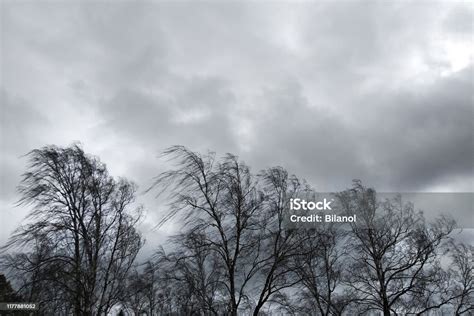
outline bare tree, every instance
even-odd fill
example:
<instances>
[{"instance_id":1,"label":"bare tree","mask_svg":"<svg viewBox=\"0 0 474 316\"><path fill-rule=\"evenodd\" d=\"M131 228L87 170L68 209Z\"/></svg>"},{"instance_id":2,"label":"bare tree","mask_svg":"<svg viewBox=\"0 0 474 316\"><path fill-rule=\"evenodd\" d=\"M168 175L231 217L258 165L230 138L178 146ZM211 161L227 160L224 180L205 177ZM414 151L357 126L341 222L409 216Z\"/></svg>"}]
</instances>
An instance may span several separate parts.
<instances>
[{"instance_id":1,"label":"bare tree","mask_svg":"<svg viewBox=\"0 0 474 316\"><path fill-rule=\"evenodd\" d=\"M218 299L223 290L222 281L223 272L216 253L212 251L211 244L208 243L208 238L203 233L193 232L177 237L177 241L180 246L169 258L174 263L174 272L173 276L175 279L185 283L190 291L191 296L196 302L197 307L203 315L218 315L222 303Z\"/></svg>"},{"instance_id":2,"label":"bare tree","mask_svg":"<svg viewBox=\"0 0 474 316\"><path fill-rule=\"evenodd\" d=\"M133 263L143 242L135 227L140 217L140 208L134 206L135 186L124 179L115 179L109 175L105 166L97 158L86 155L79 146L60 148L52 146L32 151L29 155L29 166L19 187L21 195L20 204L34 206L25 225L18 229L4 248L10 252L1 259L23 300L43 302L42 312L46 314L105 315L116 305L122 314L171 315L227 315L248 314L259 315L281 311L287 314L341 315L351 313L415 314L419 315L447 307L458 315L472 313L473 282L472 247L456 243L446 244L455 223L445 217L427 224L421 212L415 212L413 205L398 198L381 200L374 191L355 181L354 187L337 195L344 212L349 215L357 214L358 222L345 227L323 222L311 229L286 227L290 200L301 195L314 194L314 190L304 182L280 167L270 168L257 174L252 173L247 165L231 154L217 160L214 154L201 155L180 146L170 148L165 154L177 163L176 168L159 175L154 186L169 193L170 209L159 225L175 216L183 221L182 231L169 239L167 251L161 248L150 259L139 265ZM449 247L451 268L445 269L440 259Z\"/></svg>"},{"instance_id":3,"label":"bare tree","mask_svg":"<svg viewBox=\"0 0 474 316\"><path fill-rule=\"evenodd\" d=\"M293 257L293 262L296 272L301 280L300 285L303 290L299 295L301 297L304 305L301 309L308 314L313 314L316 309L319 315L342 315L346 307L351 303L353 296L349 289L344 286L344 272L347 261L347 249L343 246L347 239L347 233L343 230L333 224L326 224L322 223L317 228L301 230L300 234L302 237L299 245L301 253Z\"/></svg>"},{"instance_id":4,"label":"bare tree","mask_svg":"<svg viewBox=\"0 0 474 316\"><path fill-rule=\"evenodd\" d=\"M56 289L60 289L69 300L75 315L94 314L101 315L107 313L120 298L124 280L142 244L141 238L135 227L140 215L140 209L132 209L135 196L135 186L124 179L115 179L109 175L105 165L96 158L85 154L80 146L75 145L67 148L52 146L34 150L28 154L29 162L28 170L23 176L19 189L21 196L19 204L34 206L28 217L28 224L17 229L6 246L11 251L24 251L17 259L23 257L24 268L29 269L33 277L30 281L33 286L45 282ZM18 261L12 256L5 261L14 272ZM39 243L42 247L35 247L34 243Z\"/></svg>"},{"instance_id":5,"label":"bare tree","mask_svg":"<svg viewBox=\"0 0 474 316\"><path fill-rule=\"evenodd\" d=\"M453 299L452 303L456 315L469 314L474 310L474 246L453 242L449 244L450 248L452 263L450 270L450 278L452 281L452 295Z\"/></svg>"},{"instance_id":6,"label":"bare tree","mask_svg":"<svg viewBox=\"0 0 474 316\"><path fill-rule=\"evenodd\" d=\"M46 264L47 260L53 256L55 246L51 239L36 235L30 242L28 251L6 255L2 259L2 264L10 273L12 279L17 288L17 292L25 300L31 302L41 302L40 310L46 311L43 307L47 305L47 312L57 314L69 314L72 310L72 303L74 299L69 291L65 291L65 286L61 287L55 285L62 284L69 286L66 273L59 261L52 261Z\"/></svg>"},{"instance_id":7,"label":"bare tree","mask_svg":"<svg viewBox=\"0 0 474 316\"><path fill-rule=\"evenodd\" d=\"M296 176L290 176L287 171L280 167L274 167L263 171L259 176L261 190L264 195L264 202L258 216L260 228L260 241L258 251L254 256L260 260L255 261L256 272L254 283L258 299L253 310L253 315L258 315L264 305L270 300L281 305L288 301L286 290L293 287L301 281L299 276L291 262L292 258L301 254L302 250L301 245L306 240L294 230L287 228L284 223L291 199L296 197L303 192L311 191L310 187L303 181L299 180Z\"/></svg>"},{"instance_id":8,"label":"bare tree","mask_svg":"<svg viewBox=\"0 0 474 316\"><path fill-rule=\"evenodd\" d=\"M0 274L0 302L14 302L21 301L21 297L18 294L12 287L10 283L5 276L6 275Z\"/></svg>"},{"instance_id":9,"label":"bare tree","mask_svg":"<svg viewBox=\"0 0 474 316\"><path fill-rule=\"evenodd\" d=\"M297 250L297 239L292 232L283 228L283 212L288 205L290 198L294 196L301 185L297 179L289 176L282 168L272 168L259 175L252 174L247 166L231 154L217 162L213 153L203 156L180 146L169 148L165 155L173 157L178 164L176 169L163 173L158 177L155 185L170 190L172 211L164 218L164 222L181 211L186 227L195 234L204 238L200 242L216 254L223 272L224 279L221 283L225 289L222 296L227 298L229 315L236 315L239 309L252 309L255 316L272 297L282 296L285 290L298 282L291 268L286 263ZM200 283L199 279L192 282Z\"/></svg>"},{"instance_id":10,"label":"bare tree","mask_svg":"<svg viewBox=\"0 0 474 316\"><path fill-rule=\"evenodd\" d=\"M162 185L171 190L172 210L165 220L182 210L186 211L187 224L192 227L193 231L202 233L207 238L205 243L211 245L213 250L219 257L225 272L225 296L228 302L228 314L236 315L242 301L247 299L245 289L249 281L255 272L251 266L248 270L246 262L251 261L255 256L254 251L258 245L258 223L254 219L261 205L263 198L256 189L256 184L247 166L239 162L235 156L228 155L222 162L216 162L212 153L204 157L181 146L169 148L165 154L170 155L178 161L178 168L162 174L158 177L156 184Z\"/></svg>"},{"instance_id":11,"label":"bare tree","mask_svg":"<svg viewBox=\"0 0 474 316\"><path fill-rule=\"evenodd\" d=\"M356 213L358 220L357 224L352 225L351 254L352 259L350 284L360 295L359 304L366 306L366 311L373 310L380 310L386 315L402 313L417 313L430 309L441 307L440 303L424 299L428 306L418 305L421 300L410 300L421 292L427 293L424 289L443 281L439 278L438 261L438 255L442 242L446 240L454 227L454 222L446 218L441 218L431 225L426 223L421 212L415 212L411 203L402 203L402 199L379 201L374 190L363 187L360 182L355 182L353 189L343 192L339 196L345 212L352 214ZM411 301L416 303L410 305L406 303Z\"/></svg>"},{"instance_id":12,"label":"bare tree","mask_svg":"<svg viewBox=\"0 0 474 316\"><path fill-rule=\"evenodd\" d=\"M125 286L125 290L121 299L122 309L122 313L125 313L124 309L134 315L140 315L144 311L148 311L149 308L153 308L150 305L149 299L146 292L147 288L151 285L151 281L149 282L137 269L133 269L128 275Z\"/></svg>"}]
</instances>

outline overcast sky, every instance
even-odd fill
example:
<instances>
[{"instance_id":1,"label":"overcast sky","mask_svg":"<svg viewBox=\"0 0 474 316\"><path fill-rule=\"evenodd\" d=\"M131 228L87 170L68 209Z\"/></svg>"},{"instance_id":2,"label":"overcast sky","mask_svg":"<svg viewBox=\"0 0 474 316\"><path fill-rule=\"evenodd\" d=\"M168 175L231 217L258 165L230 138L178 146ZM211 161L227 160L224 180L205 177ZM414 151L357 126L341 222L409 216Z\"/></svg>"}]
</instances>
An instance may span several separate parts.
<instances>
[{"instance_id":1,"label":"overcast sky","mask_svg":"<svg viewBox=\"0 0 474 316\"><path fill-rule=\"evenodd\" d=\"M27 162L21 156L30 150L48 144L67 145L79 140L87 152L99 156L108 166L113 175L129 177L144 190L165 165L156 157L165 148L174 144L185 145L196 151L212 150L221 155L230 152L238 155L256 170L280 164L305 179L321 192L347 189L355 177L381 191L473 191L473 7L471 2L370 2L340 1L311 3L255 2L113 2L3 1L1 5L1 132L0 243L4 241L25 215L27 210L12 206L18 197L15 190ZM149 213L144 226L152 226L161 211L152 197L140 196Z\"/></svg>"}]
</instances>

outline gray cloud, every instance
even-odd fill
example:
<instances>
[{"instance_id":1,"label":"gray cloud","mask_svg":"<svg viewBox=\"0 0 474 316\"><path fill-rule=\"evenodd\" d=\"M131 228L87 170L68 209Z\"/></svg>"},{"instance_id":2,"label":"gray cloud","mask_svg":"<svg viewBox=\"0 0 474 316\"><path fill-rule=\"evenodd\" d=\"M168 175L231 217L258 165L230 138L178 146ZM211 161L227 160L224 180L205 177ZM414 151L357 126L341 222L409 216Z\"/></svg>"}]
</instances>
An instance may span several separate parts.
<instances>
[{"instance_id":1,"label":"gray cloud","mask_svg":"<svg viewBox=\"0 0 474 316\"><path fill-rule=\"evenodd\" d=\"M20 157L27 153L24 148L33 148L37 143L36 133L41 133L44 127L48 122L41 113L33 108L24 100L17 96L11 95L2 89L0 89L0 99L2 104L1 113L1 129L0 146L2 153L0 167L1 172L0 183L0 200L9 200L14 198L15 188L20 178L18 171L24 167Z\"/></svg>"},{"instance_id":2,"label":"gray cloud","mask_svg":"<svg viewBox=\"0 0 474 316\"><path fill-rule=\"evenodd\" d=\"M281 164L323 191L339 190L349 186L352 178L359 178L381 190L422 191L472 191L473 171L472 95L473 81L472 50L472 7L462 2L411 3L339 2L294 3L140 2L68 2L7 2L2 3L2 43L0 60L2 69L2 214L12 211L15 187L26 162L18 158L33 148L51 143L66 145L78 140L83 142L86 150L101 157L115 175L130 177L144 188L166 165L155 157L168 145L182 144L201 151L232 152L246 160L255 170ZM150 196L141 196L150 212L145 227L151 227L161 207Z\"/></svg>"}]
</instances>

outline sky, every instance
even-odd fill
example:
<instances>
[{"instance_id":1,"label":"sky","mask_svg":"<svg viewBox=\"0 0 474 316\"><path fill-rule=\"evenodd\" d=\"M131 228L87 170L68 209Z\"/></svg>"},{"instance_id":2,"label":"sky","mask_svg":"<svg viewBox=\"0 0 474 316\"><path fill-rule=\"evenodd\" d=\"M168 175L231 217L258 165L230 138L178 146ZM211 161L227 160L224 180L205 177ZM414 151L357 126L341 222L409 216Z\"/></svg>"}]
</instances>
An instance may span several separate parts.
<instances>
[{"instance_id":1,"label":"sky","mask_svg":"<svg viewBox=\"0 0 474 316\"><path fill-rule=\"evenodd\" d=\"M473 192L474 169L473 88L474 73L473 58L473 5L468 1L437 2L433 1L324 1L316 2L226 1L165 2L147 1L17 1L1 0L0 79L0 151L0 243L4 242L27 214L28 208L14 207L18 196L16 189L27 162L23 155L35 148L50 144L66 146L79 140L87 153L99 156L114 176L128 177L139 185L139 199L147 211L141 228L148 239L165 238L175 227L169 226L156 233L153 227L166 210L151 194L144 194L154 177L167 168L167 163L158 157L170 145L184 145L198 152L215 151L219 157L229 152L237 155L256 171L278 165L305 179L321 192L336 191L350 187L354 178L381 191L426 192Z\"/></svg>"}]
</instances>

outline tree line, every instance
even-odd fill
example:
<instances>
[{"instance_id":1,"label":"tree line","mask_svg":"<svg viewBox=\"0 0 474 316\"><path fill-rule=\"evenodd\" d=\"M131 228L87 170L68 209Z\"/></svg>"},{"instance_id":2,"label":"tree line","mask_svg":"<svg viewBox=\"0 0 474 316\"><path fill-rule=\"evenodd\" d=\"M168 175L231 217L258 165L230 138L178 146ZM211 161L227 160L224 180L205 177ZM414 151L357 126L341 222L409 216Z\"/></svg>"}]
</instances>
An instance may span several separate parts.
<instances>
[{"instance_id":1,"label":"tree line","mask_svg":"<svg viewBox=\"0 0 474 316\"><path fill-rule=\"evenodd\" d=\"M79 145L67 147L48 146L29 152L29 164L18 188L20 205L30 205L31 209L25 224L17 229L2 250L1 267L11 282L7 292L22 300L41 303L38 315L368 315L425 315L437 313L468 315L474 311L474 245L458 243L451 237L457 225L447 216L428 223L422 213L400 198L381 199L374 190L355 180L351 188L336 194L343 210L357 215L358 223L347 226L325 223L310 229L288 229L283 222L290 200L303 193L315 192L310 185L280 167L274 167L255 173L233 154L218 159L214 153L201 154L180 146L173 146L163 153L175 163L173 167L157 176L149 192L160 194L169 202L169 209L158 226L170 221L180 226L178 232L163 243L150 258L140 262L136 259L144 240L137 226L142 217L142 208L135 203L137 186L126 179L112 177L99 159L85 153ZM8 298L0 288L0 302Z\"/></svg>"}]
</instances>

